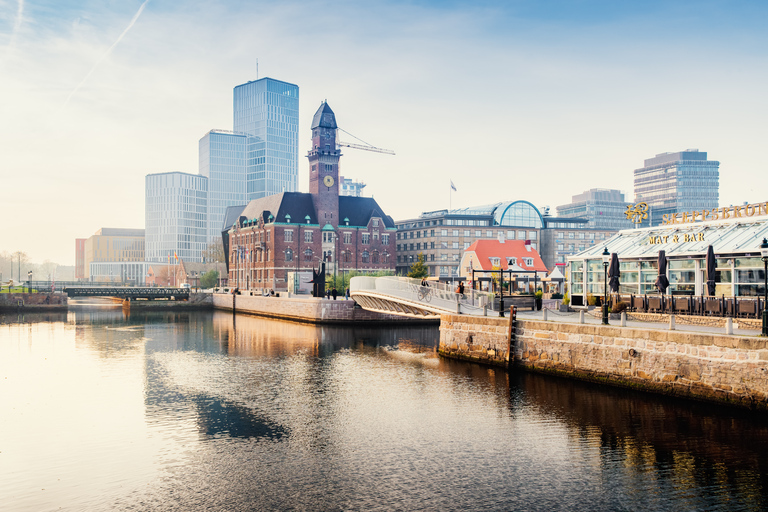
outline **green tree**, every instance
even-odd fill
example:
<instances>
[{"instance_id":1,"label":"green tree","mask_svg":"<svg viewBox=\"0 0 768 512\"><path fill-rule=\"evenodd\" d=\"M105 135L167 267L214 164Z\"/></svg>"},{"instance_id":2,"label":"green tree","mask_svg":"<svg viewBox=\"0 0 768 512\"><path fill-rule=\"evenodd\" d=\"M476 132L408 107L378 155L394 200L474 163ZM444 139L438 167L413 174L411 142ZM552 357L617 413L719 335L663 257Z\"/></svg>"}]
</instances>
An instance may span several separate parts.
<instances>
[{"instance_id":1,"label":"green tree","mask_svg":"<svg viewBox=\"0 0 768 512\"><path fill-rule=\"evenodd\" d=\"M427 267L424 263L425 261L425 257L423 253L419 253L417 257L417 261L410 267L410 272L406 275L411 278L425 278L429 276L429 272Z\"/></svg>"},{"instance_id":2,"label":"green tree","mask_svg":"<svg viewBox=\"0 0 768 512\"><path fill-rule=\"evenodd\" d=\"M204 289L214 288L217 284L219 277L219 272L215 270L207 272L201 276L200 281L200 286Z\"/></svg>"}]
</instances>

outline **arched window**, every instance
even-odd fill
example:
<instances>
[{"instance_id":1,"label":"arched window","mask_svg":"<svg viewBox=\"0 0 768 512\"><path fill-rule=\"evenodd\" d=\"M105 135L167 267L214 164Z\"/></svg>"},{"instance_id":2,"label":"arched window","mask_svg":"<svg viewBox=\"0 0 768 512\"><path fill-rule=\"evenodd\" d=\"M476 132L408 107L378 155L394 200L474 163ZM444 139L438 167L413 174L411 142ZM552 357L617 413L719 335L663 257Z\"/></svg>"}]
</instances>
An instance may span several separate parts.
<instances>
[{"instance_id":1,"label":"arched window","mask_svg":"<svg viewBox=\"0 0 768 512\"><path fill-rule=\"evenodd\" d=\"M286 262L290 262L293 261L293 252L291 248L287 248L285 252L285 260Z\"/></svg>"},{"instance_id":2,"label":"arched window","mask_svg":"<svg viewBox=\"0 0 768 512\"><path fill-rule=\"evenodd\" d=\"M369 263L369 259L370 259L368 251L366 250L367 251L363 251L361 256L362 262L363 263Z\"/></svg>"},{"instance_id":3,"label":"arched window","mask_svg":"<svg viewBox=\"0 0 768 512\"><path fill-rule=\"evenodd\" d=\"M311 262L313 253L311 249L306 249L304 252L304 261L307 262Z\"/></svg>"},{"instance_id":4,"label":"arched window","mask_svg":"<svg viewBox=\"0 0 768 512\"><path fill-rule=\"evenodd\" d=\"M346 263L350 263L352 258L352 256L351 251L348 251L344 252L344 262Z\"/></svg>"},{"instance_id":5,"label":"arched window","mask_svg":"<svg viewBox=\"0 0 768 512\"><path fill-rule=\"evenodd\" d=\"M374 251L372 257L372 263L374 264L378 264L379 262L379 255L378 251Z\"/></svg>"}]
</instances>

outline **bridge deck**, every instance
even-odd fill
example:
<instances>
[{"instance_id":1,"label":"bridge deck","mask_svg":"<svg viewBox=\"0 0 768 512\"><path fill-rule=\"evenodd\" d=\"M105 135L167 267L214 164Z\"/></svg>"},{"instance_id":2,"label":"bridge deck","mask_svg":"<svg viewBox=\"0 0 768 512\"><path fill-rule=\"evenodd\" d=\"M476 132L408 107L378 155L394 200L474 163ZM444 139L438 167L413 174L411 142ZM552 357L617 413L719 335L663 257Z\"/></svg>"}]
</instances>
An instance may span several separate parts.
<instances>
[{"instance_id":1,"label":"bridge deck","mask_svg":"<svg viewBox=\"0 0 768 512\"><path fill-rule=\"evenodd\" d=\"M65 287L64 292L70 297L92 297L96 296L109 297L118 297L126 299L163 299L186 300L189 298L190 290L186 288L152 287L110 287L106 286L90 287L79 286L77 287Z\"/></svg>"}]
</instances>

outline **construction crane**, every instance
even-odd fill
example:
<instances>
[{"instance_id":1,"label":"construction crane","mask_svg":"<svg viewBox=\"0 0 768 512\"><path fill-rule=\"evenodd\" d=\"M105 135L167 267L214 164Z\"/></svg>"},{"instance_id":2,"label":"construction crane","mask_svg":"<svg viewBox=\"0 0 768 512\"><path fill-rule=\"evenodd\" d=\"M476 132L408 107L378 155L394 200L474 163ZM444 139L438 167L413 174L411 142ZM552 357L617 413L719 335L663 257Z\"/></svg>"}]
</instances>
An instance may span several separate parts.
<instances>
[{"instance_id":1,"label":"construction crane","mask_svg":"<svg viewBox=\"0 0 768 512\"><path fill-rule=\"evenodd\" d=\"M391 150L376 147L351 134L340 128L336 128L339 130L364 143L366 145L351 143L343 142L338 140L338 134L337 137L336 144L337 148L342 147L350 147L350 148L363 150L375 152L392 155L395 155L395 152Z\"/></svg>"}]
</instances>

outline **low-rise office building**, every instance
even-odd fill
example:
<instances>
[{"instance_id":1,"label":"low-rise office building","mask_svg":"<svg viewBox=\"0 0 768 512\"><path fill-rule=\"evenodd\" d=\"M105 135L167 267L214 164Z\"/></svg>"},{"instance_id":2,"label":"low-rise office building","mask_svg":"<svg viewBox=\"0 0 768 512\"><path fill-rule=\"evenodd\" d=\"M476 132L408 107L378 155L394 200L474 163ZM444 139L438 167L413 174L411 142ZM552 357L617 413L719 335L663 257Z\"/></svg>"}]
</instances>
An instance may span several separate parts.
<instances>
[{"instance_id":1,"label":"low-rise office building","mask_svg":"<svg viewBox=\"0 0 768 512\"><path fill-rule=\"evenodd\" d=\"M564 265L567 257L601 242L614 233L613 230L588 228L588 219L554 217L542 212L530 202L518 200L467 208L426 212L415 218L396 222L397 230L396 250L397 254L397 274L407 274L419 254L423 254L431 276L444 280L451 280L459 277L459 263L464 251L477 240L498 240L501 235L506 240L528 240L532 248L537 250L546 266L550 269L559 264Z\"/></svg>"}]
</instances>

